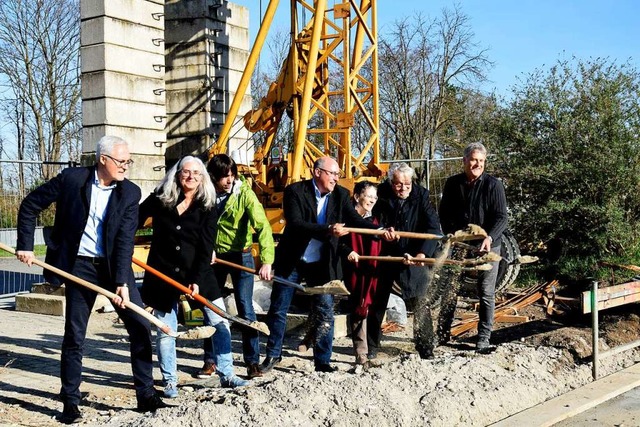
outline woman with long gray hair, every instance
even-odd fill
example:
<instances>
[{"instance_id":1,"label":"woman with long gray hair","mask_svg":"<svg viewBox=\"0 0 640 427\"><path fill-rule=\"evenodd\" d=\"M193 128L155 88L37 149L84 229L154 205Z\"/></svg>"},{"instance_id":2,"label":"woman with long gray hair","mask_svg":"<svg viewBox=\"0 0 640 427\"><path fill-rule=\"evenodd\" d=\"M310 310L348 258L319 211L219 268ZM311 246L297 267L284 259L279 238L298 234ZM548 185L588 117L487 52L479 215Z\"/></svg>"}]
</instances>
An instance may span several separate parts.
<instances>
[{"instance_id":1,"label":"woman with long gray hair","mask_svg":"<svg viewBox=\"0 0 640 427\"><path fill-rule=\"evenodd\" d=\"M151 217L153 229L152 241L147 264L190 288L193 294L200 294L221 309L225 308L221 292L211 265L216 227L215 190L203 162L195 157L187 156L171 167L154 191L140 206L139 228ZM226 387L245 386L248 382L237 377L233 371L230 334L228 321L204 306L205 323L217 329L212 338L217 372L221 379L221 384ZM145 275L141 292L144 302L154 308L155 315L174 330L177 328L177 314L180 291L153 275ZM156 347L164 384L164 397L173 398L178 395L177 361L174 338L158 330Z\"/></svg>"}]
</instances>

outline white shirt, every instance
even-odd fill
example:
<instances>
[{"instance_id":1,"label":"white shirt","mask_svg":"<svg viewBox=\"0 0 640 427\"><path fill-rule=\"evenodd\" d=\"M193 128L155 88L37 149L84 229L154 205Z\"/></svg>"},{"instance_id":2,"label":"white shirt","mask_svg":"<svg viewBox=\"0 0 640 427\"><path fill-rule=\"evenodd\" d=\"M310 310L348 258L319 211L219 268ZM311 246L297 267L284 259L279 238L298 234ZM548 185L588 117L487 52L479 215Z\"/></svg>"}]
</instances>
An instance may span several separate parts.
<instances>
[{"instance_id":1,"label":"white shirt","mask_svg":"<svg viewBox=\"0 0 640 427\"><path fill-rule=\"evenodd\" d=\"M329 197L332 193L328 193L323 196L313 180L312 180L315 192L315 196L317 204L317 224L326 224L326 214ZM316 239L311 239L301 259L308 263L321 261L321 250L324 243Z\"/></svg>"}]
</instances>

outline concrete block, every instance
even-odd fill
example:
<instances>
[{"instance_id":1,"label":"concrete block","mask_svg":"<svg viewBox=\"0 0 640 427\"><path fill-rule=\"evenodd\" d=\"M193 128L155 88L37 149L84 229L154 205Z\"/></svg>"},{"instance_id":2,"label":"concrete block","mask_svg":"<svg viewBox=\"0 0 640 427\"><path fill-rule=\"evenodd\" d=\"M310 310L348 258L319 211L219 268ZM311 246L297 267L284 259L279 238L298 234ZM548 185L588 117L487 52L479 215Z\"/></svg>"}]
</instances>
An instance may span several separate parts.
<instances>
[{"instance_id":1,"label":"concrete block","mask_svg":"<svg viewBox=\"0 0 640 427\"><path fill-rule=\"evenodd\" d=\"M80 4L81 20L89 19L102 16L108 16L136 23L146 26L160 29L164 29L164 0L81 0Z\"/></svg>"},{"instance_id":2,"label":"concrete block","mask_svg":"<svg viewBox=\"0 0 640 427\"><path fill-rule=\"evenodd\" d=\"M137 75L152 78L164 78L165 67L164 50L159 53L155 53L140 51L126 47L103 43L95 45L81 47L82 67L82 73L88 73L98 71L113 71L121 73Z\"/></svg>"},{"instance_id":3,"label":"concrete block","mask_svg":"<svg viewBox=\"0 0 640 427\"><path fill-rule=\"evenodd\" d=\"M100 98L96 99L83 101L82 106L82 120L83 126L88 126L105 124L112 125L161 131L165 129L166 123L166 111L164 105L151 104L110 98Z\"/></svg>"},{"instance_id":4,"label":"concrete block","mask_svg":"<svg viewBox=\"0 0 640 427\"><path fill-rule=\"evenodd\" d=\"M121 137L129 142L129 146L135 163L131 169L136 169L138 165L138 155L150 155L159 156L163 155L166 147L166 134L164 130L156 130L144 129L122 126L99 124L100 125L88 126L83 127L83 140L85 144L82 151L87 152L95 151L97 141L104 135L112 135Z\"/></svg>"},{"instance_id":5,"label":"concrete block","mask_svg":"<svg viewBox=\"0 0 640 427\"><path fill-rule=\"evenodd\" d=\"M220 22L205 18L197 18L193 19L165 20L165 47L173 49L182 44L199 42L204 43L208 42L214 45L225 45L234 48L248 51L250 46L248 26L237 26Z\"/></svg>"},{"instance_id":6,"label":"concrete block","mask_svg":"<svg viewBox=\"0 0 640 427\"><path fill-rule=\"evenodd\" d=\"M65 310L65 298L61 296L41 294L21 294L16 296L15 300L16 304L16 311L59 316L64 316Z\"/></svg>"},{"instance_id":7,"label":"concrete block","mask_svg":"<svg viewBox=\"0 0 640 427\"><path fill-rule=\"evenodd\" d=\"M96 72L82 74L82 96L83 100L87 100L99 98L114 98L160 105L164 105L166 101L165 92L164 75L153 78L135 75L118 73L109 71L100 71Z\"/></svg>"},{"instance_id":8,"label":"concrete block","mask_svg":"<svg viewBox=\"0 0 640 427\"><path fill-rule=\"evenodd\" d=\"M297 314L287 313L285 332L292 332L297 329L305 326L308 316L305 314ZM348 315L344 314L336 314L334 322L334 338L344 337L348 335ZM267 315L258 315L258 320L265 321Z\"/></svg>"},{"instance_id":9,"label":"concrete block","mask_svg":"<svg viewBox=\"0 0 640 427\"><path fill-rule=\"evenodd\" d=\"M248 8L232 3L225 1L218 7L214 7L212 0L193 0L189 1L179 0L167 0L165 3L165 23L174 20L181 20L193 18L207 18L224 22L238 26L244 26L248 28L249 24L249 12Z\"/></svg>"},{"instance_id":10,"label":"concrete block","mask_svg":"<svg viewBox=\"0 0 640 427\"><path fill-rule=\"evenodd\" d=\"M167 138L174 138L180 136L184 136L198 134L211 134L211 114L205 111L201 112L195 111L197 112L183 112L176 114L167 114Z\"/></svg>"},{"instance_id":11,"label":"concrete block","mask_svg":"<svg viewBox=\"0 0 640 427\"><path fill-rule=\"evenodd\" d=\"M167 93L167 114L187 113L199 111L207 112L211 111L211 104L212 98L215 94L209 90L201 88L196 89L180 90L172 90Z\"/></svg>"},{"instance_id":12,"label":"concrete block","mask_svg":"<svg viewBox=\"0 0 640 427\"><path fill-rule=\"evenodd\" d=\"M195 153L202 153L208 150L213 143L215 142L211 136L204 133L184 136L178 136L174 138L168 138L166 154L166 158L176 160L186 155L191 155Z\"/></svg>"},{"instance_id":13,"label":"concrete block","mask_svg":"<svg viewBox=\"0 0 640 427\"><path fill-rule=\"evenodd\" d=\"M165 48L164 43L164 30L161 28L154 28L141 25L129 21L106 16L85 20L81 22L81 46L87 46L104 43L123 46L152 53L163 54Z\"/></svg>"},{"instance_id":14,"label":"concrete block","mask_svg":"<svg viewBox=\"0 0 640 427\"><path fill-rule=\"evenodd\" d=\"M183 66L212 66L217 74L217 70L231 69L242 73L248 60L249 54L246 50L228 47L222 44L215 44L208 49L204 43L192 43L186 44L167 46L168 54L166 58L166 64L168 72ZM206 74L203 72L197 75Z\"/></svg>"},{"instance_id":15,"label":"concrete block","mask_svg":"<svg viewBox=\"0 0 640 427\"><path fill-rule=\"evenodd\" d=\"M33 283L30 291L32 295L33 294L37 294L50 295L60 296L65 297L65 285L59 286L55 286L48 283Z\"/></svg>"}]
</instances>

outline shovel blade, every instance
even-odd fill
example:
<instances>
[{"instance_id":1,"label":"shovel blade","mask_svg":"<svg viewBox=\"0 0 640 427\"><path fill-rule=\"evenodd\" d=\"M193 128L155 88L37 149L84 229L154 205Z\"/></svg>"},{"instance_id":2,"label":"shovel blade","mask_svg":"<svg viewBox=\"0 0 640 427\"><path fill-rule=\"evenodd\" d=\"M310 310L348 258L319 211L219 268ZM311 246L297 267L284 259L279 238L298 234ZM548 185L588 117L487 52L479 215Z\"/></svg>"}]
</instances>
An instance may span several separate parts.
<instances>
[{"instance_id":1,"label":"shovel blade","mask_svg":"<svg viewBox=\"0 0 640 427\"><path fill-rule=\"evenodd\" d=\"M177 338L189 340L195 340L208 338L212 336L216 331L214 327L210 326L201 326L199 327L192 328L184 332L178 333L176 337Z\"/></svg>"},{"instance_id":2,"label":"shovel blade","mask_svg":"<svg viewBox=\"0 0 640 427\"><path fill-rule=\"evenodd\" d=\"M314 287L305 287L304 292L305 294L314 295L324 294L339 295L350 295L350 293L344 284L341 280L333 280L323 285Z\"/></svg>"}]
</instances>

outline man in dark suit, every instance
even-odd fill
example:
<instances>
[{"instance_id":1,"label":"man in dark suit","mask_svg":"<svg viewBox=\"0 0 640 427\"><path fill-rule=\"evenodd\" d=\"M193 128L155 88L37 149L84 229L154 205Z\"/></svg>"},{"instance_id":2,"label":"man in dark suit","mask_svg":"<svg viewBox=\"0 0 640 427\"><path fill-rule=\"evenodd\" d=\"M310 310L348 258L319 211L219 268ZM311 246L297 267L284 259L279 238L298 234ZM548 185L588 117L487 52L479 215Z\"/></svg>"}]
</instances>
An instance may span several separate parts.
<instances>
[{"instance_id":1,"label":"man in dark suit","mask_svg":"<svg viewBox=\"0 0 640 427\"><path fill-rule=\"evenodd\" d=\"M362 218L354 209L347 189L337 185L340 174L339 164L332 157L321 157L314 163L313 178L292 184L285 189L283 207L286 225L282 238L276 248L274 270L277 275L300 284L305 278L308 286L318 286L332 280L342 278L341 264L338 252L338 237L345 235L344 224L365 228L378 228ZM331 372L335 370L330 364L332 352L334 321L332 295L314 295L312 312L310 318L314 339L313 345L315 370L321 372ZM296 289L274 282L271 297L271 303L267 318L270 334L267 344L266 357L260 366L261 372L267 372L280 362L286 323L286 315ZM388 232L387 238L392 238Z\"/></svg>"},{"instance_id":2,"label":"man in dark suit","mask_svg":"<svg viewBox=\"0 0 640 427\"><path fill-rule=\"evenodd\" d=\"M481 243L478 250L482 254L490 251L500 254L501 250L501 237L507 226L507 211L506 198L503 184L497 178L484 173L487 151L482 143L471 143L465 148L463 160L464 172L453 176L447 179L443 191L439 210L442 227L445 233L452 233L470 223L479 225L489 234ZM491 271L478 271L477 286L480 302L479 322L478 329L477 351L482 352L490 350L490 338L493 325L495 306L495 287L498 270L498 262L495 262Z\"/></svg>"},{"instance_id":3,"label":"man in dark suit","mask_svg":"<svg viewBox=\"0 0 640 427\"><path fill-rule=\"evenodd\" d=\"M138 206L141 195L140 188L124 177L132 162L126 140L106 135L97 143L96 166L65 169L57 176L28 194L21 204L18 217L17 259L30 265L33 261L34 231L38 214L55 202L56 212L53 230L47 242L46 262L115 293L112 301L130 336L131 362L139 411L149 411L166 406L156 394L153 384L152 369L152 351L149 321L124 308L127 300L142 306L140 295L135 285L131 262L138 219ZM65 332L62 344L61 363L61 396L64 406L60 421L69 424L80 421L82 416L78 408L81 398L80 390L83 349L89 317L96 298L96 293L72 282L66 282ZM45 278L54 285L62 285L62 278L45 270Z\"/></svg>"}]
</instances>

